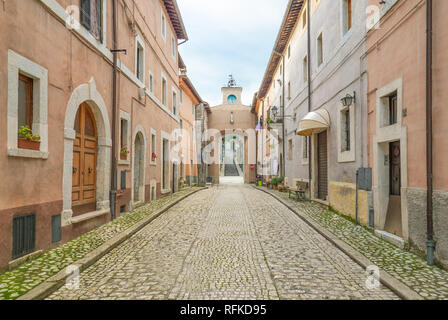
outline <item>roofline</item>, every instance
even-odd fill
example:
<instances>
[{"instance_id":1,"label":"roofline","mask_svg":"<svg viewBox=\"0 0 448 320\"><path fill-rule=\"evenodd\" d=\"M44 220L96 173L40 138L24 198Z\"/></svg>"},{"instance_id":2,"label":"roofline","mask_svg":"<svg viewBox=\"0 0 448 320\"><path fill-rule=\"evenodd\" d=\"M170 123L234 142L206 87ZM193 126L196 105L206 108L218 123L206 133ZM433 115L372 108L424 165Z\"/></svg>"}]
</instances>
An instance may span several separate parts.
<instances>
[{"instance_id":1,"label":"roofline","mask_svg":"<svg viewBox=\"0 0 448 320\"><path fill-rule=\"evenodd\" d=\"M177 35L177 39L186 41L189 39L188 38L185 26L176 0L163 0L166 9L168 13L174 29L175 29L176 35Z\"/></svg>"},{"instance_id":2,"label":"roofline","mask_svg":"<svg viewBox=\"0 0 448 320\"><path fill-rule=\"evenodd\" d=\"M180 77L186 84L195 96L199 102L200 103L204 102L203 101L196 89L187 75L180 75Z\"/></svg>"},{"instance_id":3,"label":"roofline","mask_svg":"<svg viewBox=\"0 0 448 320\"><path fill-rule=\"evenodd\" d=\"M303 4L305 0L290 0L282 21L282 23L275 42L261 85L258 91L258 98L261 99L265 97L270 86L272 82L273 77L281 58L286 48L286 46L289 41L291 36L294 31L300 14L303 8Z\"/></svg>"}]
</instances>

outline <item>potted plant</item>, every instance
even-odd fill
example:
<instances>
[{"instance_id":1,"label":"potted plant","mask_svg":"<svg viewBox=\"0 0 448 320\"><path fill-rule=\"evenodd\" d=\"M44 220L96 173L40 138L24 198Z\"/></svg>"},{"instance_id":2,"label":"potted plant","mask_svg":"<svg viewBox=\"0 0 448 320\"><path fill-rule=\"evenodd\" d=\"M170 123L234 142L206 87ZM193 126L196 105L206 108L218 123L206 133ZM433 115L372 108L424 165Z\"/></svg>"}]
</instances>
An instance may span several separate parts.
<instances>
[{"instance_id":1,"label":"potted plant","mask_svg":"<svg viewBox=\"0 0 448 320\"><path fill-rule=\"evenodd\" d=\"M120 151L120 159L123 160L127 160L127 155L130 153L126 146L121 146Z\"/></svg>"},{"instance_id":2,"label":"potted plant","mask_svg":"<svg viewBox=\"0 0 448 320\"><path fill-rule=\"evenodd\" d=\"M274 190L278 190L278 178L273 178L270 183Z\"/></svg>"},{"instance_id":3,"label":"potted plant","mask_svg":"<svg viewBox=\"0 0 448 320\"><path fill-rule=\"evenodd\" d=\"M283 181L284 183L284 179L283 177L279 177L278 179L277 177L277 183L279 187L283 187L284 186Z\"/></svg>"},{"instance_id":4,"label":"potted plant","mask_svg":"<svg viewBox=\"0 0 448 320\"><path fill-rule=\"evenodd\" d=\"M152 161L155 161L157 158L156 152L155 154L153 151L151 158L152 156Z\"/></svg>"},{"instance_id":5,"label":"potted plant","mask_svg":"<svg viewBox=\"0 0 448 320\"><path fill-rule=\"evenodd\" d=\"M18 148L22 149L39 150L40 148L40 136L36 135L33 135L32 130L28 127L30 126L21 126L18 131Z\"/></svg>"}]
</instances>

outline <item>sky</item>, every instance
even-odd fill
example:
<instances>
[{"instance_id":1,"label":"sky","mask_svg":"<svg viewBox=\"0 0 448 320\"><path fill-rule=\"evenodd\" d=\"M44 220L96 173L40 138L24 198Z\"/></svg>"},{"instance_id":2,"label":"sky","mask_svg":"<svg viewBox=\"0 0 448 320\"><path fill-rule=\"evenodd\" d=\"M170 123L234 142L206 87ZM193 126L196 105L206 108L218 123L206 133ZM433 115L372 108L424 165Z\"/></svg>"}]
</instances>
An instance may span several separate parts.
<instances>
[{"instance_id":1,"label":"sky","mask_svg":"<svg viewBox=\"0 0 448 320\"><path fill-rule=\"evenodd\" d=\"M258 91L269 59L289 0L177 0L188 36L189 40L179 47L179 51L187 67L187 74L203 100L207 101L212 106L222 104L221 87L226 85L230 74L233 74L238 86L243 87L243 104L251 105L254 93Z\"/></svg>"}]
</instances>

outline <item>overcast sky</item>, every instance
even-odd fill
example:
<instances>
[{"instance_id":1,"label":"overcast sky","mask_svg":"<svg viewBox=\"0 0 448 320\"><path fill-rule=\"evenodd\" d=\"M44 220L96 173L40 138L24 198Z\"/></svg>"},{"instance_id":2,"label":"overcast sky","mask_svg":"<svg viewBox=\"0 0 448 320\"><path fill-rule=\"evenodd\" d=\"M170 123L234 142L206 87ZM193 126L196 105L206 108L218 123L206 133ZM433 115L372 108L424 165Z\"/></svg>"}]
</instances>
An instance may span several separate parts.
<instances>
[{"instance_id":1,"label":"overcast sky","mask_svg":"<svg viewBox=\"0 0 448 320\"><path fill-rule=\"evenodd\" d=\"M180 53L187 67L187 73L203 100L209 102L211 106L222 104L221 87L227 83L228 75L233 74L239 86L243 86L243 103L250 105L254 94L260 86L288 1L289 0L177 0L188 35L189 41L183 44L179 48Z\"/></svg>"}]
</instances>

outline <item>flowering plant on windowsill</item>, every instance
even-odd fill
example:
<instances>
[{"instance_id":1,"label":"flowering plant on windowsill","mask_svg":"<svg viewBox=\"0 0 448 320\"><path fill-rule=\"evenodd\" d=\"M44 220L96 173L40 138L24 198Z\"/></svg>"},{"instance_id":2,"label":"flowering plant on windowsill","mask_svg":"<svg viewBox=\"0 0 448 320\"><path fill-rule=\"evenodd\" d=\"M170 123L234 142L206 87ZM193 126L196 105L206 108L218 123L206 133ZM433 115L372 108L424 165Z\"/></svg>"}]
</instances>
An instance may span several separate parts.
<instances>
[{"instance_id":1,"label":"flowering plant on windowsill","mask_svg":"<svg viewBox=\"0 0 448 320\"><path fill-rule=\"evenodd\" d=\"M41 137L37 135L33 135L32 130L28 127L30 126L21 126L18 131L18 148L23 149L35 150L39 150L40 148L40 141Z\"/></svg>"},{"instance_id":2,"label":"flowering plant on windowsill","mask_svg":"<svg viewBox=\"0 0 448 320\"><path fill-rule=\"evenodd\" d=\"M127 159L127 155L130 153L126 146L121 146L120 149L120 158L121 160L125 160Z\"/></svg>"},{"instance_id":3,"label":"flowering plant on windowsill","mask_svg":"<svg viewBox=\"0 0 448 320\"><path fill-rule=\"evenodd\" d=\"M152 161L155 161L157 158L157 154L153 152L152 155Z\"/></svg>"}]
</instances>

